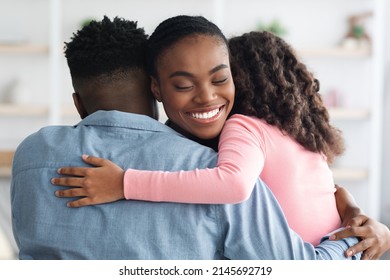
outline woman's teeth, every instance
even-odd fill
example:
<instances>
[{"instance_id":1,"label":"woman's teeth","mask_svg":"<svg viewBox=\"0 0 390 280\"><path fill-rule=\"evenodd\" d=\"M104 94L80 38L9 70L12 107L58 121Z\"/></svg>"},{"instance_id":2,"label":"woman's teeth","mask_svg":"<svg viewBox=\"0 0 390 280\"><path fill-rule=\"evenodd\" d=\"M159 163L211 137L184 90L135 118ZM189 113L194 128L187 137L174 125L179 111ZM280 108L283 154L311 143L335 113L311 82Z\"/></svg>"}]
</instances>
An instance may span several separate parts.
<instances>
[{"instance_id":1,"label":"woman's teeth","mask_svg":"<svg viewBox=\"0 0 390 280\"><path fill-rule=\"evenodd\" d=\"M191 115L193 118L202 119L207 119L211 118L215 116L219 113L220 109L221 108L219 108L212 110L213 111L198 113L191 113Z\"/></svg>"}]
</instances>

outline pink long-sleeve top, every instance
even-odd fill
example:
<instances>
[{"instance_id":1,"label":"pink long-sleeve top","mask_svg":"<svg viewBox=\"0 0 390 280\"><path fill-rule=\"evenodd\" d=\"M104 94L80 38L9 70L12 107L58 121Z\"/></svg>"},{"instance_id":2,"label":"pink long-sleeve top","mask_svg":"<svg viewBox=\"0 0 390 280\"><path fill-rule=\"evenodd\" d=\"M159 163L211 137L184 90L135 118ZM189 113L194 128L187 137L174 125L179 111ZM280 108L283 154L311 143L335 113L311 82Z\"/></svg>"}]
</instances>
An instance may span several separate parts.
<instances>
[{"instance_id":1,"label":"pink long-sleeve top","mask_svg":"<svg viewBox=\"0 0 390 280\"><path fill-rule=\"evenodd\" d=\"M167 172L159 171L143 171L130 169L125 172L124 181L124 192L126 199L173 202L219 204L242 202L249 197L255 184L256 179L260 176L273 192L282 207L291 228L297 232L304 240L313 244L318 244L321 237L339 227L341 223L337 208L334 194L335 190L332 173L327 163L325 156L307 150L276 127L268 124L261 119L236 114L228 119L221 134L217 167L208 169L198 169L190 171Z\"/></svg>"}]
</instances>

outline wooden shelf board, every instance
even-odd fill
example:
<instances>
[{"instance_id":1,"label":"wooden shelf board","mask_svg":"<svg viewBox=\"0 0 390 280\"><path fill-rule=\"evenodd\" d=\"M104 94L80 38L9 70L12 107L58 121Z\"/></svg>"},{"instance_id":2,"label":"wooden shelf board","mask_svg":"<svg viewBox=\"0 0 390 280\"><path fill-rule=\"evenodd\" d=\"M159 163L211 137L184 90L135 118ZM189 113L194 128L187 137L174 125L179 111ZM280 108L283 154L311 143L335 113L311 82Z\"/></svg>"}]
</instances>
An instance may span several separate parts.
<instances>
[{"instance_id":1,"label":"wooden shelf board","mask_svg":"<svg viewBox=\"0 0 390 280\"><path fill-rule=\"evenodd\" d=\"M46 45L23 44L14 44L16 45L8 44L1 44L0 42L0 53L13 53L18 54L29 53L34 54L32 53L40 54L44 54L48 53L49 49L50 48Z\"/></svg>"},{"instance_id":2,"label":"wooden shelf board","mask_svg":"<svg viewBox=\"0 0 390 280\"><path fill-rule=\"evenodd\" d=\"M0 151L0 178L7 178L11 176L11 172L12 160L14 155L14 151L12 150L2 150L4 151Z\"/></svg>"},{"instance_id":3,"label":"wooden shelf board","mask_svg":"<svg viewBox=\"0 0 390 280\"><path fill-rule=\"evenodd\" d=\"M360 58L369 57L371 54L371 49L367 48L355 49L350 49L339 47L334 47L322 48L319 47L315 48L302 48L298 49L298 54L305 57L344 57L346 58L351 57Z\"/></svg>"},{"instance_id":4,"label":"wooden shelf board","mask_svg":"<svg viewBox=\"0 0 390 280\"><path fill-rule=\"evenodd\" d=\"M48 107L43 105L23 105L5 104L1 104L0 107L0 116L43 116L47 115L48 111Z\"/></svg>"},{"instance_id":5,"label":"wooden shelf board","mask_svg":"<svg viewBox=\"0 0 390 280\"><path fill-rule=\"evenodd\" d=\"M335 181L339 180L354 181L364 180L368 179L368 177L369 173L367 169L361 168L332 168L333 176Z\"/></svg>"},{"instance_id":6,"label":"wooden shelf board","mask_svg":"<svg viewBox=\"0 0 390 280\"><path fill-rule=\"evenodd\" d=\"M48 106L44 105L32 105L10 104L0 104L0 116L16 117L41 116L47 116L49 110ZM73 105L65 105L60 107L62 117L77 117L79 116L76 109Z\"/></svg>"},{"instance_id":7,"label":"wooden shelf board","mask_svg":"<svg viewBox=\"0 0 390 280\"><path fill-rule=\"evenodd\" d=\"M359 109L339 108L328 108L328 111L330 115L331 119L338 120L361 120L368 119L370 116L370 110L368 109Z\"/></svg>"},{"instance_id":8,"label":"wooden shelf board","mask_svg":"<svg viewBox=\"0 0 390 280\"><path fill-rule=\"evenodd\" d=\"M10 178L11 176L11 167L6 167L0 166L0 178Z\"/></svg>"}]
</instances>

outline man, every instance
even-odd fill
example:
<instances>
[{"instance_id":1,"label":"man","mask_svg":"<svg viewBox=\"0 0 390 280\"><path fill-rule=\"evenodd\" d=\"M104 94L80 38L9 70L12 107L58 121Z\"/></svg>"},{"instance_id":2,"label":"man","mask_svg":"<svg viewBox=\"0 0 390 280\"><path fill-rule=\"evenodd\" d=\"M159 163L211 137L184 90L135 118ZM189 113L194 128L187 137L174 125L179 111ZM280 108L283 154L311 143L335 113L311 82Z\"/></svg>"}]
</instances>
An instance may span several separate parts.
<instances>
[{"instance_id":1,"label":"man","mask_svg":"<svg viewBox=\"0 0 390 280\"><path fill-rule=\"evenodd\" d=\"M56 198L54 192L59 188L49 184L60 166L82 165L81 154L91 154L110 159L123 168L134 168L156 170L172 170L202 168L216 166L216 152L183 137L156 120L155 102L148 89L149 83L143 67L145 46L147 38L143 30L136 27L136 23L117 18L112 21L106 17L100 22L93 22L75 34L70 43L66 44L66 54L75 92L72 97L83 121L74 126L47 127L28 137L19 146L14 157L11 192L14 235L20 250L19 259L246 259L344 259L344 251L358 240L353 238L336 241L325 240L316 248L304 242L289 228L281 210L272 194L262 182L258 181L251 196L246 202L235 205L199 205L134 201L124 201L75 209L68 208L63 200Z\"/></svg>"}]
</instances>

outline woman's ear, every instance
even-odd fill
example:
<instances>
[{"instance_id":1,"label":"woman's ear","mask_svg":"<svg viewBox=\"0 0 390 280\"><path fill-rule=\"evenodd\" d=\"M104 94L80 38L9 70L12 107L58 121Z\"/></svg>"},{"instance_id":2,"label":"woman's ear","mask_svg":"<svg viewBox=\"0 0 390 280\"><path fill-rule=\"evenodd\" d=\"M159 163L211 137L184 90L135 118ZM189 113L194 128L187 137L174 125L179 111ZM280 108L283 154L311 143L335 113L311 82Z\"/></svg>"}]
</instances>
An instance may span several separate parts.
<instances>
[{"instance_id":1,"label":"woman's ear","mask_svg":"<svg viewBox=\"0 0 390 280\"><path fill-rule=\"evenodd\" d=\"M88 114L87 110L86 110L84 105L79 94L76 92L75 91L72 95L74 103L75 106L82 120L83 119L88 115Z\"/></svg>"},{"instance_id":2,"label":"woman's ear","mask_svg":"<svg viewBox=\"0 0 390 280\"><path fill-rule=\"evenodd\" d=\"M162 98L161 97L159 83L155 77L151 77L151 90L153 94L153 95L158 102L161 102Z\"/></svg>"}]
</instances>

